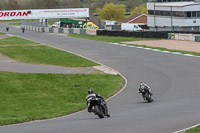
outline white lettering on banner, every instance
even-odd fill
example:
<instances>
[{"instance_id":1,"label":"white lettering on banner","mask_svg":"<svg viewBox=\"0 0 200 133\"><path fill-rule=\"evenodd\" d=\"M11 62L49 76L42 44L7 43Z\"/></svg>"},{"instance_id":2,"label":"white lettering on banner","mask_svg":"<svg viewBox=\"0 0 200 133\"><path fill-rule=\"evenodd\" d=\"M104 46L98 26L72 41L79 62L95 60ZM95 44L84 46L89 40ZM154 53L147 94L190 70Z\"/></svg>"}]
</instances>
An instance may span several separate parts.
<instances>
[{"instance_id":1,"label":"white lettering on banner","mask_svg":"<svg viewBox=\"0 0 200 133\"><path fill-rule=\"evenodd\" d=\"M0 11L0 20L4 20L21 19L39 19L56 18L89 18L89 8L74 8L70 9L43 9L25 10L14 10Z\"/></svg>"}]
</instances>

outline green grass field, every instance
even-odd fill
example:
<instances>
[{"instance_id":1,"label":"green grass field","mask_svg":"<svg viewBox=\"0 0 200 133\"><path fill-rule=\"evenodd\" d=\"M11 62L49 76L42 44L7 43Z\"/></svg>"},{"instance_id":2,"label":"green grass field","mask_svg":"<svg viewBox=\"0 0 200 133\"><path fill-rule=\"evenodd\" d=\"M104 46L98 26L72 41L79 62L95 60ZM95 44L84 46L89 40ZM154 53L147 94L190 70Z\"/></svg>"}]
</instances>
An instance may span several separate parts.
<instances>
[{"instance_id":1,"label":"green grass field","mask_svg":"<svg viewBox=\"0 0 200 133\"><path fill-rule=\"evenodd\" d=\"M1 96L0 99L0 125L5 125L24 122L30 121L57 117L72 113L86 108L86 103L85 98L87 95L87 90L92 87L95 91L101 95L106 98L112 95L118 91L122 87L124 82L122 77L118 75L98 74L46 74L22 73L4 72L0 71L0 92ZM10 57L21 61L34 63L59 65L66 66L85 66L98 65L98 64L72 54L46 46L38 44L38 43L16 37L9 37L11 38L1 39L0 42L0 52Z\"/></svg>"},{"instance_id":2,"label":"green grass field","mask_svg":"<svg viewBox=\"0 0 200 133\"><path fill-rule=\"evenodd\" d=\"M70 34L67 36L81 38L91 40L101 41L106 42L119 43L129 41L136 41L151 40L160 40L162 39L147 38L141 38L125 37L120 37L104 36L97 36L91 35L75 34Z\"/></svg>"},{"instance_id":3,"label":"green grass field","mask_svg":"<svg viewBox=\"0 0 200 133\"><path fill-rule=\"evenodd\" d=\"M85 67L98 65L98 64L91 61L78 56L72 54L67 52L52 48L47 46L41 45L35 42L31 41L16 37L11 37L9 38L1 39L0 42L0 52L9 57L17 60L22 62L26 62L40 64L46 64L63 66L70 67Z\"/></svg>"},{"instance_id":4,"label":"green grass field","mask_svg":"<svg viewBox=\"0 0 200 133\"><path fill-rule=\"evenodd\" d=\"M0 23L4 23L15 22L21 22L23 20L1 20Z\"/></svg>"},{"instance_id":5,"label":"green grass field","mask_svg":"<svg viewBox=\"0 0 200 133\"><path fill-rule=\"evenodd\" d=\"M21 26L19 25L21 25L21 21L20 23L9 23L9 25Z\"/></svg>"},{"instance_id":6,"label":"green grass field","mask_svg":"<svg viewBox=\"0 0 200 133\"><path fill-rule=\"evenodd\" d=\"M182 133L200 133L200 126L199 126L195 128L193 128Z\"/></svg>"},{"instance_id":7,"label":"green grass field","mask_svg":"<svg viewBox=\"0 0 200 133\"><path fill-rule=\"evenodd\" d=\"M1 32L0 31L0 35L6 34Z\"/></svg>"},{"instance_id":8,"label":"green grass field","mask_svg":"<svg viewBox=\"0 0 200 133\"><path fill-rule=\"evenodd\" d=\"M51 118L65 115L86 108L85 98L87 95L87 90L92 87L96 92L105 97L108 97L115 93L122 87L123 83L123 79L119 76L110 75L104 74L97 74L99 75L91 74L32 74L30 73L26 74L22 73L0 72L0 95L1 93L0 102L0 125L4 125L23 122L42 119Z\"/></svg>"}]
</instances>

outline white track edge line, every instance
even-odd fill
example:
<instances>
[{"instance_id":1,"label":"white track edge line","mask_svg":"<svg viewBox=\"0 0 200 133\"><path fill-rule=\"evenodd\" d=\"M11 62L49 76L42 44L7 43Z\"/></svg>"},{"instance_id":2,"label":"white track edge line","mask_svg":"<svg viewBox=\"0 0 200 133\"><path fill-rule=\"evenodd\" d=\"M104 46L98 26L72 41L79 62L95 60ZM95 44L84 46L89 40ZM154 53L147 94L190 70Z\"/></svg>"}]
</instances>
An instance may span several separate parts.
<instances>
[{"instance_id":1,"label":"white track edge line","mask_svg":"<svg viewBox=\"0 0 200 133\"><path fill-rule=\"evenodd\" d=\"M140 49L151 50L151 51L160 52L174 54L186 56L192 57L196 57L200 58L200 56L198 56L190 54L185 54L178 52L174 52L163 50L156 49L152 48L147 48L139 46L130 46L126 44L114 43L108 43L111 44L121 46L132 47Z\"/></svg>"},{"instance_id":2,"label":"white track edge line","mask_svg":"<svg viewBox=\"0 0 200 133\"><path fill-rule=\"evenodd\" d=\"M181 133L187 130L198 127L199 125L200 127L200 124L196 124L196 125L189 127L178 131L172 132L175 133Z\"/></svg>"}]
</instances>

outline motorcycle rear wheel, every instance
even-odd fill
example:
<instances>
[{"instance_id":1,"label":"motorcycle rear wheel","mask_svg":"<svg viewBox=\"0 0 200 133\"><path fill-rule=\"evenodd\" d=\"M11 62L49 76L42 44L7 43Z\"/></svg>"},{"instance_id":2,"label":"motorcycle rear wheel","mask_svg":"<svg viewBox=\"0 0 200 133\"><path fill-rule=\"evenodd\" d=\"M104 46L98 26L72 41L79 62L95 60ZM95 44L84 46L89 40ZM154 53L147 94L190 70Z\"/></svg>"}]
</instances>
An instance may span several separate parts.
<instances>
[{"instance_id":1,"label":"motorcycle rear wheel","mask_svg":"<svg viewBox=\"0 0 200 133\"><path fill-rule=\"evenodd\" d=\"M149 102L153 102L153 99L152 99L150 94L149 93L145 93L144 95L147 101Z\"/></svg>"},{"instance_id":2,"label":"motorcycle rear wheel","mask_svg":"<svg viewBox=\"0 0 200 133\"><path fill-rule=\"evenodd\" d=\"M95 111L99 118L104 118L104 114L102 110L101 112L101 107L99 105L95 105L94 108Z\"/></svg>"}]
</instances>

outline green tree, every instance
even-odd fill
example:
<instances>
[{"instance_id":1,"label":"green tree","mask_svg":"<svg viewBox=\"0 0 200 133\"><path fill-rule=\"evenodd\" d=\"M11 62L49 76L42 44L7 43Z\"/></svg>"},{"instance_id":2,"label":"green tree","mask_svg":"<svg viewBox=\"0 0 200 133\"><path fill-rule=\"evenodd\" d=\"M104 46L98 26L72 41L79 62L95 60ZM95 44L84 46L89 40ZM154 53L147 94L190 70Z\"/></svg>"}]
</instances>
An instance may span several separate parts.
<instances>
[{"instance_id":1,"label":"green tree","mask_svg":"<svg viewBox=\"0 0 200 133\"><path fill-rule=\"evenodd\" d=\"M118 22L118 23L125 18L125 15L124 15L126 11L126 7L125 9L126 6L122 4L118 5L114 5L113 3L108 3L107 5L106 3L102 9L98 8L97 7L97 12L100 18L103 19L110 20L114 20Z\"/></svg>"},{"instance_id":2,"label":"green tree","mask_svg":"<svg viewBox=\"0 0 200 133\"><path fill-rule=\"evenodd\" d=\"M144 4L140 5L140 6L135 8L131 13L131 15L140 14L148 14L148 10L147 9L146 4Z\"/></svg>"}]
</instances>

